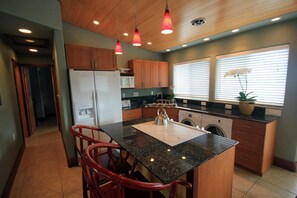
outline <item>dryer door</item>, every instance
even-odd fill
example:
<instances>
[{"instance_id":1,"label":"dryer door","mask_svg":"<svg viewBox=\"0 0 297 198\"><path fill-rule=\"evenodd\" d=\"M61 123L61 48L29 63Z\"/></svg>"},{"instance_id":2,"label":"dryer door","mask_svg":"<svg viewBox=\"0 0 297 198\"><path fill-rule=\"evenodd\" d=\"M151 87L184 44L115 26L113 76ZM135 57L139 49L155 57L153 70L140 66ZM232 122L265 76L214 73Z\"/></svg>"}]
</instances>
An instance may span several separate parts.
<instances>
[{"instance_id":1,"label":"dryer door","mask_svg":"<svg viewBox=\"0 0 297 198\"><path fill-rule=\"evenodd\" d=\"M225 137L227 137L225 133L221 127L217 125L209 124L211 125L206 126L204 129L212 133L213 134Z\"/></svg>"},{"instance_id":2,"label":"dryer door","mask_svg":"<svg viewBox=\"0 0 297 198\"><path fill-rule=\"evenodd\" d=\"M181 123L187 125L191 126L196 127L196 124L193 122L194 121L188 118L186 118L182 120Z\"/></svg>"}]
</instances>

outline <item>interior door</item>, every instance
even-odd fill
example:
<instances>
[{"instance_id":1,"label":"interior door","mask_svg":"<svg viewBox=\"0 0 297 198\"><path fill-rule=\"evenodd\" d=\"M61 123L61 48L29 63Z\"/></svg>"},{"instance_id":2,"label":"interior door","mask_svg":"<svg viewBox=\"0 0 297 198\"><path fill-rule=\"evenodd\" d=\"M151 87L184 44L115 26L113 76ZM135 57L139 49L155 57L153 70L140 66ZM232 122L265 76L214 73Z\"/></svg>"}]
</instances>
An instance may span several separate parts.
<instances>
[{"instance_id":1,"label":"interior door","mask_svg":"<svg viewBox=\"0 0 297 198\"><path fill-rule=\"evenodd\" d=\"M27 67L21 67L21 76L24 93L24 97L25 101L26 111L29 124L30 134L32 135L35 133L36 129L35 115L34 112L32 96L30 83L29 72Z\"/></svg>"},{"instance_id":2,"label":"interior door","mask_svg":"<svg viewBox=\"0 0 297 198\"><path fill-rule=\"evenodd\" d=\"M20 114L22 126L24 137L29 137L30 135L30 131L28 121L26 115L26 109L25 104L24 95L22 87L21 73L21 69L20 68L17 64L15 60L12 59L12 63L14 70L15 81L18 98L18 102L20 111Z\"/></svg>"},{"instance_id":3,"label":"interior door","mask_svg":"<svg viewBox=\"0 0 297 198\"><path fill-rule=\"evenodd\" d=\"M51 67L51 72L52 82L54 98L55 109L56 113L56 117L59 131L61 132L62 130L61 125L60 108L59 99L59 95L57 85L56 77L55 72L55 68L53 67Z\"/></svg>"}]
</instances>

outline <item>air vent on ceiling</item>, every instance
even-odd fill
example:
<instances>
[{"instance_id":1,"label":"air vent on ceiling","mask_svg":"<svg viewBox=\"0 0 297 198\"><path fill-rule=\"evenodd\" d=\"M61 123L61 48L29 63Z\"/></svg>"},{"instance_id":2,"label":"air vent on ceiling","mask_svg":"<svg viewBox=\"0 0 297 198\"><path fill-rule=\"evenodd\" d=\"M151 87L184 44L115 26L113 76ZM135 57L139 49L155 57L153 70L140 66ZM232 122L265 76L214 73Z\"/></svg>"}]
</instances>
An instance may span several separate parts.
<instances>
[{"instance_id":1,"label":"air vent on ceiling","mask_svg":"<svg viewBox=\"0 0 297 198\"><path fill-rule=\"evenodd\" d=\"M206 19L202 17L198 18L197 18L191 21L191 24L194 26L199 26L205 23L206 23Z\"/></svg>"}]
</instances>

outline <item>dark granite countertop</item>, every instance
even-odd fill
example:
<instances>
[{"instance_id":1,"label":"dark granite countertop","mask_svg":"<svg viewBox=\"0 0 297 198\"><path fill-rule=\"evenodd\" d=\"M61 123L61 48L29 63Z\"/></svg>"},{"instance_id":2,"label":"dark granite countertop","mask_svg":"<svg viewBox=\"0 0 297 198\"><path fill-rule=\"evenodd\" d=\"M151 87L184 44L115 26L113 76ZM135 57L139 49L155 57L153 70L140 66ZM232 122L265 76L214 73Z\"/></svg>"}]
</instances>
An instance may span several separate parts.
<instances>
[{"instance_id":1,"label":"dark granite countertop","mask_svg":"<svg viewBox=\"0 0 297 198\"><path fill-rule=\"evenodd\" d=\"M189 171L202 164L208 160L236 145L238 142L234 140L211 134L206 134L195 138L172 147L132 127L131 125L151 121L151 118L134 120L105 125L100 128L104 131L149 170L164 183L168 183L176 179L185 174ZM153 157L154 161L150 161Z\"/></svg>"},{"instance_id":2,"label":"dark granite countertop","mask_svg":"<svg viewBox=\"0 0 297 198\"><path fill-rule=\"evenodd\" d=\"M199 113L203 113L211 115L224 117L231 118L235 118L253 121L267 123L271 122L279 118L278 116L270 115L265 115L265 113L254 113L251 115L244 115L240 113L238 109L232 110L228 110L220 108L206 107L199 105L191 104L187 104L177 103L177 108L181 109L195 112Z\"/></svg>"},{"instance_id":3,"label":"dark granite countertop","mask_svg":"<svg viewBox=\"0 0 297 198\"><path fill-rule=\"evenodd\" d=\"M256 107L252 115L244 115L239 112L239 110L238 105L232 105L232 110L227 110L224 108L224 104L207 102L207 106L201 106L200 102L192 101L187 104L182 103L180 99L177 99L177 105L175 108L191 111L195 112L208 114L211 115L224 117L231 118L235 118L253 121L265 123L268 123L273 121L279 118L279 116L269 115L265 115L265 108L260 107ZM146 102L144 105L141 99L136 102L131 102L131 108L129 109L124 109L122 110L127 110L141 108L145 107ZM151 102L155 100L153 98L150 100L148 100L149 103L153 103ZM153 108L158 108L156 107L150 107Z\"/></svg>"}]
</instances>

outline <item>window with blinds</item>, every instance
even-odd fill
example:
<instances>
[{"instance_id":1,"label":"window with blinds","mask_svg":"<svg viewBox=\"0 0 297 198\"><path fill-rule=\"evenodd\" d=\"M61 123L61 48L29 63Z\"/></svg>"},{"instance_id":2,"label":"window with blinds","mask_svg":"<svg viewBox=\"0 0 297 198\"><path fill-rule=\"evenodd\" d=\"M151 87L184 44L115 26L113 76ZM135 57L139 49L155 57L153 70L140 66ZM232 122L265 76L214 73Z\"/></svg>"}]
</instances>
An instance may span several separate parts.
<instances>
[{"instance_id":1,"label":"window with blinds","mask_svg":"<svg viewBox=\"0 0 297 198\"><path fill-rule=\"evenodd\" d=\"M177 98L184 98L208 101L209 97L209 87L210 65L210 60L209 58L203 59L187 62L173 64L173 77L174 93Z\"/></svg>"},{"instance_id":2,"label":"window with blinds","mask_svg":"<svg viewBox=\"0 0 297 198\"><path fill-rule=\"evenodd\" d=\"M253 92L248 96L256 96L257 104L271 105L278 106L283 106L285 93L288 60L289 46L286 45L274 47L232 54L217 57L216 79L215 100L226 101L237 101L236 98L242 90L239 81L238 77L224 77L225 73L232 69L245 67L251 69L251 72L247 74L247 92ZM246 85L245 82L244 76L240 76L244 87Z\"/></svg>"}]
</instances>

